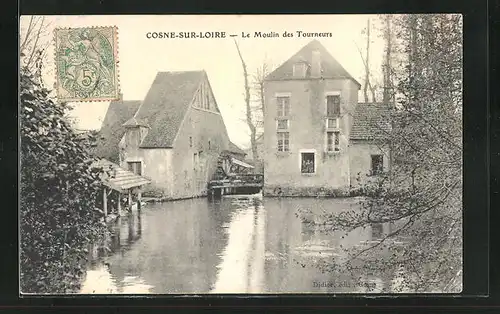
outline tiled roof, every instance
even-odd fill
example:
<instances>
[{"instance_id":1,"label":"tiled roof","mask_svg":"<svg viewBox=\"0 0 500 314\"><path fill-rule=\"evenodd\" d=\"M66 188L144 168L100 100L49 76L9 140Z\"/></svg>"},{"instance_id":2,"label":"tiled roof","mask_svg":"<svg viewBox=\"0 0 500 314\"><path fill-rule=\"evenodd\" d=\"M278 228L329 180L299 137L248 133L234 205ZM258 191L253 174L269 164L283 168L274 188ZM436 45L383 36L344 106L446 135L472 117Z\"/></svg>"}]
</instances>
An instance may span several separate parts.
<instances>
[{"instance_id":1,"label":"tiled roof","mask_svg":"<svg viewBox=\"0 0 500 314\"><path fill-rule=\"evenodd\" d=\"M228 151L234 153L239 154L246 155L245 151L244 151L235 144L231 142L229 142L229 144Z\"/></svg>"},{"instance_id":2,"label":"tiled roof","mask_svg":"<svg viewBox=\"0 0 500 314\"><path fill-rule=\"evenodd\" d=\"M109 176L105 174L101 179L103 184L115 190L123 192L128 189L144 185L151 183L151 180L142 176L136 174L130 171L128 171L120 167L116 164L109 161L105 159L101 159L96 165L97 167L101 167L105 172L110 174Z\"/></svg>"},{"instance_id":3,"label":"tiled roof","mask_svg":"<svg viewBox=\"0 0 500 314\"><path fill-rule=\"evenodd\" d=\"M145 123L151 128L139 147L146 148L166 148L171 147L180 127L187 110L201 82L206 76L205 71L186 71L182 72L159 72L156 77L145 98L142 104L134 117L138 123ZM128 121L127 124L133 123L133 121Z\"/></svg>"},{"instance_id":4,"label":"tiled roof","mask_svg":"<svg viewBox=\"0 0 500 314\"><path fill-rule=\"evenodd\" d=\"M379 103L357 103L353 119L353 125L350 134L350 140L367 140L380 139L387 135L391 128L390 123L390 105Z\"/></svg>"},{"instance_id":5,"label":"tiled roof","mask_svg":"<svg viewBox=\"0 0 500 314\"><path fill-rule=\"evenodd\" d=\"M107 159L118 163L119 155L118 145L126 130L123 124L135 114L141 102L136 100L126 101L119 100L121 101L112 101L109 106L97 138L97 145L94 152L98 157Z\"/></svg>"},{"instance_id":6,"label":"tiled roof","mask_svg":"<svg viewBox=\"0 0 500 314\"><path fill-rule=\"evenodd\" d=\"M310 65L312 62L312 55L315 50L320 51L322 78L346 78L351 79L359 86L361 86L342 66L326 49L319 41L313 40L301 49L294 55L266 77L266 80L284 80L293 79L293 64L300 62L305 62Z\"/></svg>"},{"instance_id":7,"label":"tiled roof","mask_svg":"<svg viewBox=\"0 0 500 314\"><path fill-rule=\"evenodd\" d=\"M127 121L123 124L123 126L128 127L134 127L139 126L150 127L145 119L137 119L134 117L133 117Z\"/></svg>"}]
</instances>

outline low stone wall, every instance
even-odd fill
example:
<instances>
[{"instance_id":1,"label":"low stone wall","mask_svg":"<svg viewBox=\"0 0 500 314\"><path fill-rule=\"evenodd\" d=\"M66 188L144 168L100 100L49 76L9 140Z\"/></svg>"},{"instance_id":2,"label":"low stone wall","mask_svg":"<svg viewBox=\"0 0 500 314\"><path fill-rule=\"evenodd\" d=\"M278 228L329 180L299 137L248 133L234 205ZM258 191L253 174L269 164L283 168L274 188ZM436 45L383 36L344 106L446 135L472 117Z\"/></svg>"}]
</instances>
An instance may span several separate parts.
<instances>
[{"instance_id":1,"label":"low stone wall","mask_svg":"<svg viewBox=\"0 0 500 314\"><path fill-rule=\"evenodd\" d=\"M270 196L293 197L347 197L351 196L349 188L341 189L336 189L328 187L305 187L283 186L269 186L264 186L263 193L264 196Z\"/></svg>"},{"instance_id":2,"label":"low stone wall","mask_svg":"<svg viewBox=\"0 0 500 314\"><path fill-rule=\"evenodd\" d=\"M155 198L159 199L166 198L166 196L163 190L163 189L156 187L153 185L149 185L143 189L142 195L143 199L151 198Z\"/></svg>"},{"instance_id":3,"label":"low stone wall","mask_svg":"<svg viewBox=\"0 0 500 314\"><path fill-rule=\"evenodd\" d=\"M163 189L152 186L150 186L148 190L144 189L142 196L143 201L148 202L157 202L170 201L188 199L204 197L208 196L207 195L207 190L202 190L199 194L193 195L195 194L191 195L180 196L174 197L167 195Z\"/></svg>"}]
</instances>

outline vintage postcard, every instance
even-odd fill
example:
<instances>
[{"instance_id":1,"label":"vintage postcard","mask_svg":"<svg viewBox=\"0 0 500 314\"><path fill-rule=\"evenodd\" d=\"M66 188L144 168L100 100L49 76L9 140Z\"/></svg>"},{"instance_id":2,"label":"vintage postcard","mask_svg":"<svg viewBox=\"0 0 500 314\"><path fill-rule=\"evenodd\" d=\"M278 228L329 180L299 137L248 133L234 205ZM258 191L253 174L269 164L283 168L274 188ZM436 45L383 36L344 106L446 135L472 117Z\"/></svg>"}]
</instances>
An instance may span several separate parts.
<instances>
[{"instance_id":1,"label":"vintage postcard","mask_svg":"<svg viewBox=\"0 0 500 314\"><path fill-rule=\"evenodd\" d=\"M457 293L462 292L462 16L455 14L375 15L203 15L21 16L20 40L21 183L20 198L20 294L266 294L305 293L309 294Z\"/></svg>"}]
</instances>

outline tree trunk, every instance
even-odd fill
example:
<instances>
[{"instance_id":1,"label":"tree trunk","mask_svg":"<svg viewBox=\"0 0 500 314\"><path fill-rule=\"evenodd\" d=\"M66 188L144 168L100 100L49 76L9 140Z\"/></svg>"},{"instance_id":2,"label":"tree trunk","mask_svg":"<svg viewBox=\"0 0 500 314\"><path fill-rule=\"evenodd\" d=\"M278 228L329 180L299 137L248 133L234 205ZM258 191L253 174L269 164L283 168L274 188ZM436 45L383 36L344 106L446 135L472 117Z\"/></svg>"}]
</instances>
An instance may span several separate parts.
<instances>
[{"instance_id":1,"label":"tree trunk","mask_svg":"<svg viewBox=\"0 0 500 314\"><path fill-rule=\"evenodd\" d=\"M383 94L383 103L388 104L392 102L392 109L395 110L395 100L392 79L391 74L393 69L392 68L391 58L392 52L392 44L393 46L391 27L391 18L390 14L385 16L385 21L384 38L386 42L385 58L383 68L383 79L384 83ZM389 141L389 175L391 188L393 184L393 170L394 156L393 149L394 151L392 135L394 131L394 123L393 118L391 113L390 121L391 129L391 137Z\"/></svg>"},{"instance_id":2,"label":"tree trunk","mask_svg":"<svg viewBox=\"0 0 500 314\"><path fill-rule=\"evenodd\" d=\"M388 14L385 18L384 36L386 43L385 58L383 68L384 82L383 99L383 103L388 104L391 102L392 94L393 93L392 89L393 87L391 74L392 72L391 56L392 52L392 43L391 22L391 18Z\"/></svg>"},{"instance_id":3,"label":"tree trunk","mask_svg":"<svg viewBox=\"0 0 500 314\"><path fill-rule=\"evenodd\" d=\"M371 84L370 78L368 75L368 82L364 84L370 89L372 96L372 102L377 102L376 97L376 91L375 87ZM358 45L357 48L364 66L365 66L365 73L367 68L368 68L368 74L372 73L369 70L369 65L365 59L361 50ZM365 102L368 102L368 96L366 91L365 94Z\"/></svg>"},{"instance_id":4,"label":"tree trunk","mask_svg":"<svg viewBox=\"0 0 500 314\"><path fill-rule=\"evenodd\" d=\"M247 124L250 130L250 136L253 159L256 160L259 158L257 149L256 140L256 128L252 118L252 115L250 103L250 88L248 80L248 76L247 67L245 62L243 58L236 40L234 40L238 53L240 59L242 64L244 77L245 95L246 114L246 118Z\"/></svg>"},{"instance_id":5,"label":"tree trunk","mask_svg":"<svg viewBox=\"0 0 500 314\"><path fill-rule=\"evenodd\" d=\"M416 78L418 71L416 57L417 59L417 27L418 25L417 16L412 14L409 18L410 18L409 29L410 40L409 63L409 80L410 86L414 86L419 82L416 82ZM410 88L409 93L409 99L411 106L415 105L414 99L416 95L415 94L414 88Z\"/></svg>"},{"instance_id":6,"label":"tree trunk","mask_svg":"<svg viewBox=\"0 0 500 314\"><path fill-rule=\"evenodd\" d=\"M367 42L366 51L365 70L365 82L363 91L365 103L369 102L368 96L368 92L369 78L370 73L369 68L369 56L370 36L370 21L368 18L367 25Z\"/></svg>"}]
</instances>

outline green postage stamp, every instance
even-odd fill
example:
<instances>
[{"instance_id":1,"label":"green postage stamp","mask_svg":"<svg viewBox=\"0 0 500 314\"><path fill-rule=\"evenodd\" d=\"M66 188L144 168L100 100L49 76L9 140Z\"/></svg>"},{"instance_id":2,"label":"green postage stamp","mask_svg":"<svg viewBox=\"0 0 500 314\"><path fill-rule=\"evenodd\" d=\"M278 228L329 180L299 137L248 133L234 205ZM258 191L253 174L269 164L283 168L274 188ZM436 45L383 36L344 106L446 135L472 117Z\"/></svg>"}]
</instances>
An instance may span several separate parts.
<instances>
[{"instance_id":1,"label":"green postage stamp","mask_svg":"<svg viewBox=\"0 0 500 314\"><path fill-rule=\"evenodd\" d=\"M55 41L56 87L58 99L64 101L105 101L119 99L119 81L117 63L117 27L83 27L81 28L64 28L55 30Z\"/></svg>"}]
</instances>

